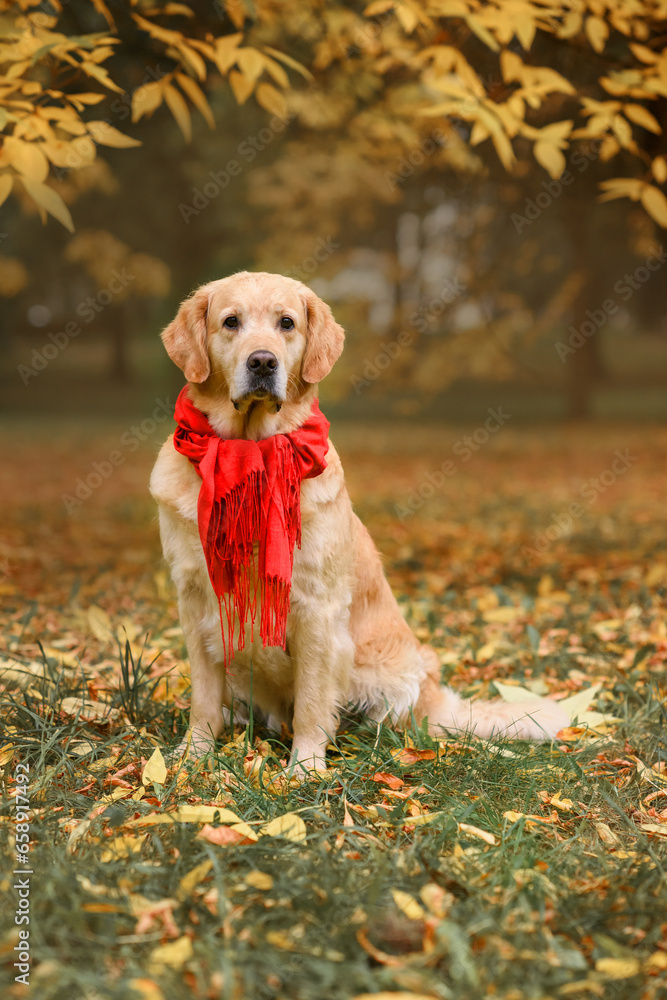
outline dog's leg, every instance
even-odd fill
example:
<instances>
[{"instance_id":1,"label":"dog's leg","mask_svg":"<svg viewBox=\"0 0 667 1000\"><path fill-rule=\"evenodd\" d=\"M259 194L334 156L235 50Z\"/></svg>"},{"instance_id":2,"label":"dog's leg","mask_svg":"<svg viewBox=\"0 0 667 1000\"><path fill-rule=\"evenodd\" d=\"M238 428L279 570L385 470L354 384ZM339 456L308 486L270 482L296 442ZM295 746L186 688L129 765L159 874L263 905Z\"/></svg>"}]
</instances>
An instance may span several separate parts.
<instances>
[{"instance_id":1,"label":"dog's leg","mask_svg":"<svg viewBox=\"0 0 667 1000\"><path fill-rule=\"evenodd\" d=\"M208 580L207 570L195 523L187 523L168 507L159 505L160 531L164 554L169 564L178 595L179 614L190 662L192 694L188 735L176 752L183 752L189 743L189 756L198 757L209 751L225 725L222 710L225 693L225 669L206 645L204 622L208 616L215 621L218 612Z\"/></svg>"},{"instance_id":2,"label":"dog's leg","mask_svg":"<svg viewBox=\"0 0 667 1000\"><path fill-rule=\"evenodd\" d=\"M291 769L297 766L303 769L326 767L326 747L337 731L340 705L346 701L350 674L354 657L354 649L348 628L348 609L333 609L330 603L315 601L293 602L293 629L289 639L290 652L294 660L294 708L293 723L294 741L289 765Z\"/></svg>"},{"instance_id":3,"label":"dog's leg","mask_svg":"<svg viewBox=\"0 0 667 1000\"><path fill-rule=\"evenodd\" d=\"M182 592L179 596L179 615L186 641L191 671L191 703L188 736L179 749L184 750L189 739L190 744L189 757L198 758L213 748L215 740L221 733L225 724L222 705L225 697L225 672L223 664L217 663L207 648L201 629L201 598L192 601L187 593Z\"/></svg>"}]
</instances>

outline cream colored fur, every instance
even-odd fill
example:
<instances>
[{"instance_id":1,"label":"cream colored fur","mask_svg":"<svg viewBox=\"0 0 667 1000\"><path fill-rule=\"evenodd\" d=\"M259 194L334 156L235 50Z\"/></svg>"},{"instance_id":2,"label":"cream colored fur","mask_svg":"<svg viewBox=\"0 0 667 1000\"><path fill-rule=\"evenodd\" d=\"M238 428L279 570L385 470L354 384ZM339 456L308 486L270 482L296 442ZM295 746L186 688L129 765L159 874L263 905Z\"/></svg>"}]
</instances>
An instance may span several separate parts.
<instances>
[{"instance_id":1,"label":"cream colored fur","mask_svg":"<svg viewBox=\"0 0 667 1000\"><path fill-rule=\"evenodd\" d=\"M550 700L537 700L526 706L465 700L441 683L436 651L418 642L406 624L386 580L376 548L351 506L338 453L330 442L326 469L319 477L304 481L301 490L302 541L294 556L287 650L249 642L225 673L218 603L210 584L197 527L197 500L201 480L186 458L176 452L170 437L162 448L151 476L151 490L158 503L162 544L178 593L179 609L191 666L192 696L190 722L192 751L202 753L223 732L230 705L253 701L275 727L284 721L294 732L291 765L323 767L327 743L336 735L340 707L357 705L376 720L388 717L400 726L413 714L419 723L427 717L430 731L470 732L485 738L499 736L537 740L552 738L569 721L561 708ZM222 437L258 440L299 428L317 395L317 383L328 373L342 351L343 333L326 305L301 283L276 275L244 272L203 286L184 302L175 320L162 333L165 348L190 381L190 397ZM247 359L254 350L272 351L278 362L273 393L253 392L247 383ZM237 316L238 327L230 331L223 322ZM283 330L282 317L292 318L294 329Z\"/></svg>"}]
</instances>

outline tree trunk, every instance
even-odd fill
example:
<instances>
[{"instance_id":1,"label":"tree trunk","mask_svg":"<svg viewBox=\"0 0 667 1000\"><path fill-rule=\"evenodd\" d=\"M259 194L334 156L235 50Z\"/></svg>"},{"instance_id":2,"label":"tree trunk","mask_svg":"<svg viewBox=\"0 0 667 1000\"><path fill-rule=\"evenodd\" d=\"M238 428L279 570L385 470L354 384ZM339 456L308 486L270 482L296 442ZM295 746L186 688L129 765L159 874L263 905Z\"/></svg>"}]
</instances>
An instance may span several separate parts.
<instances>
[{"instance_id":1,"label":"tree trunk","mask_svg":"<svg viewBox=\"0 0 667 1000\"><path fill-rule=\"evenodd\" d=\"M568 414L571 419L588 419L591 415L591 399L593 390L603 377L604 371L600 346L600 331L596 330L591 336L585 337L583 343L566 359L568 384ZM574 327L580 331L587 322L590 326L591 321L587 315L587 310L596 309L594 286L588 264L590 235L586 228L586 213L582 210L577 212L576 207L569 215L575 271L583 280L573 305Z\"/></svg>"}]
</instances>

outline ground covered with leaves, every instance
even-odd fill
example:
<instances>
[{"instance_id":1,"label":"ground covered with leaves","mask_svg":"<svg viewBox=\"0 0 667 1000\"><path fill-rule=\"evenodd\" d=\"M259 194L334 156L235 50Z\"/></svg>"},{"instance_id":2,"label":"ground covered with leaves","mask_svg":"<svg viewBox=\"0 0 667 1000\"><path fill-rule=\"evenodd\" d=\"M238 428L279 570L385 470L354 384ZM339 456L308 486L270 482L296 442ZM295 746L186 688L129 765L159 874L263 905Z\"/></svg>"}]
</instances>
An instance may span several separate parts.
<instances>
[{"instance_id":1,"label":"ground covered with leaves","mask_svg":"<svg viewBox=\"0 0 667 1000\"><path fill-rule=\"evenodd\" d=\"M221 998L232 1000L386 998L659 998L667 989L667 751L664 710L667 656L664 431L653 428L506 428L465 457L464 429L334 427L355 503L383 552L391 583L414 630L440 650L445 680L472 697L511 696L517 687L570 700L574 723L550 746L430 737L415 727L401 733L351 714L330 752L329 769L297 782L284 774L291 734L236 726L211 757L196 765L170 762L169 754L186 727L189 685L186 654L146 484L154 449L150 439L131 452L68 514L62 501L116 448L125 428L75 429L54 424L47 440L27 426L2 440L0 586L3 611L1 766L3 770L0 957L4 996L57 1000ZM17 982L29 944L29 987ZM439 487L436 472L449 459L454 466Z\"/></svg>"}]
</instances>

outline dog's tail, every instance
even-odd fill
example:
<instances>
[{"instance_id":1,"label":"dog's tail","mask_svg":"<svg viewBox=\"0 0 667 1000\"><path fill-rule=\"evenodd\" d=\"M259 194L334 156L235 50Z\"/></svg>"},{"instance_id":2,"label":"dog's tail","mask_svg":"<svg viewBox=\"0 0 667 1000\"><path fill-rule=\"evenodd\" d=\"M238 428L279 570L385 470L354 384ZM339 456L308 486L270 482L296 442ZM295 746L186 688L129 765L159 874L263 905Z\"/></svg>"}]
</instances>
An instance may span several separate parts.
<instances>
[{"instance_id":1,"label":"dog's tail","mask_svg":"<svg viewBox=\"0 0 667 1000\"><path fill-rule=\"evenodd\" d=\"M554 739L559 731L570 724L570 718L563 708L554 700L538 697L521 703L508 703L501 701L468 700L438 682L439 665L436 670L431 669L422 684L416 714L418 723L427 716L429 729L433 734L442 729L462 734L469 733L485 739L518 739L536 741L546 741Z\"/></svg>"}]
</instances>

